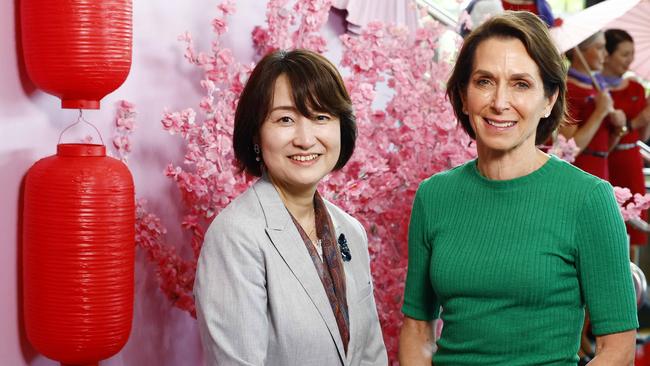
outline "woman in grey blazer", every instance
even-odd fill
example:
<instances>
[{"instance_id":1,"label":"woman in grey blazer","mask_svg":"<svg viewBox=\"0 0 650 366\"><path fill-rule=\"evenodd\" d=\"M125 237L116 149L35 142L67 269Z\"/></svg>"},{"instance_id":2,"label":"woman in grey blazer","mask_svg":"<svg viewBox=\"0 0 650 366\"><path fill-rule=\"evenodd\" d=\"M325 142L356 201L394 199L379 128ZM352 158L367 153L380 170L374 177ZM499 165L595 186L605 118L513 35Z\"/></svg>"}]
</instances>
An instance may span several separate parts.
<instances>
[{"instance_id":1,"label":"woman in grey blazer","mask_svg":"<svg viewBox=\"0 0 650 366\"><path fill-rule=\"evenodd\" d=\"M320 196L317 191L319 181L333 170L342 168L352 155L356 137L356 128L351 102L338 71L327 59L308 50L276 51L263 58L253 71L241 95L235 115L234 148L237 161L242 170L261 178L217 216L207 232L198 264L194 290L200 331L207 365L234 365L323 366L334 365L387 365L387 358L373 294L365 230L359 222Z\"/></svg>"}]
</instances>

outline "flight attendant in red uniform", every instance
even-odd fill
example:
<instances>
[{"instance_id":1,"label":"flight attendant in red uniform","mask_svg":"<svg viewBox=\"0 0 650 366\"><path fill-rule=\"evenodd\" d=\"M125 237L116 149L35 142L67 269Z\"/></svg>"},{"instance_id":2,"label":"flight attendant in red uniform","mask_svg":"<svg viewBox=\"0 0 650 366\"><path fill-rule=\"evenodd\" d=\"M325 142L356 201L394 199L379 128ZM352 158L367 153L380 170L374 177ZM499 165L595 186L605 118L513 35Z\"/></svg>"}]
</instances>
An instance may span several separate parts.
<instances>
[{"instance_id":1,"label":"flight attendant in red uniform","mask_svg":"<svg viewBox=\"0 0 650 366\"><path fill-rule=\"evenodd\" d=\"M504 10L521 11L528 11L539 16L549 27L556 25L559 20L555 18L553 14L550 6L546 0L501 0L502 5Z\"/></svg>"},{"instance_id":2,"label":"flight attendant in red uniform","mask_svg":"<svg viewBox=\"0 0 650 366\"><path fill-rule=\"evenodd\" d=\"M560 18L555 18L553 14L550 6L546 0L471 0L466 7L465 11L470 14L474 24L469 25L462 21L459 31L464 38L471 30L476 27L484 20L505 10L520 11L527 11L537 15L549 27L560 25L562 22ZM478 3L483 3L482 6Z\"/></svg>"},{"instance_id":3,"label":"flight attendant in red uniform","mask_svg":"<svg viewBox=\"0 0 650 366\"><path fill-rule=\"evenodd\" d=\"M629 188L632 193L646 194L645 181L643 173L643 160L636 144L637 140L646 141L650 136L650 106L646 101L645 91L642 85L633 79L629 78L623 79L622 77L634 59L634 45L632 37L625 30L615 29L605 31L606 47L608 52L602 72L599 77L608 87L615 107L625 113L629 133L621 138L608 157L609 172L612 185ZM631 245L647 245L647 233L627 227ZM647 221L647 211L642 211L642 219Z\"/></svg>"},{"instance_id":4,"label":"flight attendant in red uniform","mask_svg":"<svg viewBox=\"0 0 650 366\"><path fill-rule=\"evenodd\" d=\"M613 109L613 102L607 90L602 86L599 92L593 85L589 74L591 70L601 71L606 54L605 40L603 32L598 32L581 43L578 47L584 56L588 68L583 65L575 51L567 52L571 64L567 80L567 97L569 114L574 120L561 126L559 130L567 139L573 138L581 153L576 158L574 164L585 171L609 181L608 157L610 149L627 130L624 112Z\"/></svg>"}]
</instances>

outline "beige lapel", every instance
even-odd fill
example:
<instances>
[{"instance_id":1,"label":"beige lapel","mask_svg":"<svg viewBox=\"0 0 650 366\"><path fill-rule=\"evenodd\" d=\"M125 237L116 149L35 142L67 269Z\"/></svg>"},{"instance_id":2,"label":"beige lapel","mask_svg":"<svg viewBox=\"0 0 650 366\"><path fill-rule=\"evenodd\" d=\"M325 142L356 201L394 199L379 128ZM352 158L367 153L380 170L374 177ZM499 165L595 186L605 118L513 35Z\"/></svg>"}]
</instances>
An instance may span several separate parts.
<instances>
[{"instance_id":1,"label":"beige lapel","mask_svg":"<svg viewBox=\"0 0 650 366\"><path fill-rule=\"evenodd\" d=\"M275 188L267 178L263 177L254 184L254 190L262 207L267 225L266 231L272 243L303 288L322 317L336 345L341 360L344 365L348 364L337 324L328 299L319 276L303 243L302 239L280 197Z\"/></svg>"}]
</instances>

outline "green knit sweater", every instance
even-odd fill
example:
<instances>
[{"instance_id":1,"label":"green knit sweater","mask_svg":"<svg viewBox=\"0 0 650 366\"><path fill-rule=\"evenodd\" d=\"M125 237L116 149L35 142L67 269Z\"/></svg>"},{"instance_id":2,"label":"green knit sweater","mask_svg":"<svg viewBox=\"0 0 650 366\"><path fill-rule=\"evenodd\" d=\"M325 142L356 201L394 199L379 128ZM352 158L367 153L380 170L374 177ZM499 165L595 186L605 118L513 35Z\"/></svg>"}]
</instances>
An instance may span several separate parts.
<instances>
[{"instance_id":1,"label":"green knit sweater","mask_svg":"<svg viewBox=\"0 0 650 366\"><path fill-rule=\"evenodd\" d=\"M427 321L440 316L445 323L433 360L436 366L457 365L576 365L580 334L583 323L585 304L589 311L594 335L601 335L630 330L638 327L625 228L610 185L553 156L543 166L531 174L511 180L497 181L486 179L478 171L475 160L446 172L432 176L421 184L415 197L409 230L409 261L403 311L408 317Z\"/></svg>"}]
</instances>

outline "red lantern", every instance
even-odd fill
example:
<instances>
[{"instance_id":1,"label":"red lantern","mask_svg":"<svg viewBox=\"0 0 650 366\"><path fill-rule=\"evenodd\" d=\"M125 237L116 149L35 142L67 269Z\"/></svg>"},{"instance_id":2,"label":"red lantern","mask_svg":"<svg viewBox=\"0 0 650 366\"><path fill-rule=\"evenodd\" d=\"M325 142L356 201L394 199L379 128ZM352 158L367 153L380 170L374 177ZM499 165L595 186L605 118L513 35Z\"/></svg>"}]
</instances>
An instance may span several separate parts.
<instances>
[{"instance_id":1,"label":"red lantern","mask_svg":"<svg viewBox=\"0 0 650 366\"><path fill-rule=\"evenodd\" d=\"M94 365L118 352L125 344L130 333L132 319L134 291L135 209L133 180L127 168L121 161L106 156L105 146L86 144L59 144L56 155L41 159L31 167L25 178L23 244L24 315L27 336L32 345L45 356L67 365Z\"/></svg>"},{"instance_id":2,"label":"red lantern","mask_svg":"<svg viewBox=\"0 0 650 366\"><path fill-rule=\"evenodd\" d=\"M34 83L41 89L62 99L62 108L98 109L102 98L120 86L128 75L131 63L132 27L132 0L21 0L22 45L27 72Z\"/></svg>"}]
</instances>

